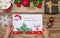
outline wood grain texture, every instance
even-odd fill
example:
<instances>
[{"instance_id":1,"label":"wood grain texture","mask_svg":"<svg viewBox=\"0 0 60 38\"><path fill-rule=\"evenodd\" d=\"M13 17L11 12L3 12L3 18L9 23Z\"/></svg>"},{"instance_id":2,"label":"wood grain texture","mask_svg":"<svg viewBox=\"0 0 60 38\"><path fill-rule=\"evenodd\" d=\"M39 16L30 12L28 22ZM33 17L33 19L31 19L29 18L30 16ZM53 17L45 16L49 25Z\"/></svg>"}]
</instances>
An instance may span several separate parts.
<instances>
[{"instance_id":1,"label":"wood grain texture","mask_svg":"<svg viewBox=\"0 0 60 38\"><path fill-rule=\"evenodd\" d=\"M46 27L51 33L51 38L60 38L60 14L52 15L44 14L42 13L44 12L36 12L36 14L43 14L43 24L45 28ZM15 35L11 34L10 38L43 38L42 35L35 35L23 34ZM11 17L10 25L12 25L12 14L19 13L19 14L23 13L24 15L24 12L17 12L6 13L4 12L0 9L0 17L1 15L5 16L3 15L8 15L9 17L10 19ZM53 27L52 28L48 28L47 25L47 24L49 17L54 17L55 19L54 24L53 22ZM0 22L0 38L4 38L3 37L5 33L6 27L8 26L2 26ZM60 7L60 2L59 4L59 9ZM25 13L29 13L27 12L25 12ZM16 9L18 8L14 8ZM42 8L42 10L43 10L43 9ZM15 10L15 11L16 11L17 10ZM32 12L32 14L33 14L33 13Z\"/></svg>"}]
</instances>

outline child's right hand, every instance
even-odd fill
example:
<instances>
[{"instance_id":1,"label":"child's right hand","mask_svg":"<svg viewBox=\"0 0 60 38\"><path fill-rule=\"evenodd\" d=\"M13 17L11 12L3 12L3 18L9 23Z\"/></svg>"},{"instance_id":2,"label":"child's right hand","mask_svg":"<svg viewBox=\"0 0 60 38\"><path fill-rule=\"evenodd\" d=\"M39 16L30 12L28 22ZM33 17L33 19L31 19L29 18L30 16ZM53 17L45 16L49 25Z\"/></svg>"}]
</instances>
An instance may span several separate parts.
<instances>
[{"instance_id":1,"label":"child's right hand","mask_svg":"<svg viewBox=\"0 0 60 38\"><path fill-rule=\"evenodd\" d=\"M46 28L42 28L44 29L42 30L44 38L50 38L50 33Z\"/></svg>"}]
</instances>

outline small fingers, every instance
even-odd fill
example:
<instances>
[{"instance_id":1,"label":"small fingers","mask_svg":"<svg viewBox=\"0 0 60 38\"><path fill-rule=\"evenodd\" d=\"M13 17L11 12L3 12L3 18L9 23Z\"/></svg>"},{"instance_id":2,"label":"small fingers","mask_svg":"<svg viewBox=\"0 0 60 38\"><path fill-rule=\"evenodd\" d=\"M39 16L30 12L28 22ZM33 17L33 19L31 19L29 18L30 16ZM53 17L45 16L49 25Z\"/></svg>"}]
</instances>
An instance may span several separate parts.
<instances>
[{"instance_id":1,"label":"small fingers","mask_svg":"<svg viewBox=\"0 0 60 38\"><path fill-rule=\"evenodd\" d=\"M13 26L12 24L10 27L12 31L14 27Z\"/></svg>"}]
</instances>

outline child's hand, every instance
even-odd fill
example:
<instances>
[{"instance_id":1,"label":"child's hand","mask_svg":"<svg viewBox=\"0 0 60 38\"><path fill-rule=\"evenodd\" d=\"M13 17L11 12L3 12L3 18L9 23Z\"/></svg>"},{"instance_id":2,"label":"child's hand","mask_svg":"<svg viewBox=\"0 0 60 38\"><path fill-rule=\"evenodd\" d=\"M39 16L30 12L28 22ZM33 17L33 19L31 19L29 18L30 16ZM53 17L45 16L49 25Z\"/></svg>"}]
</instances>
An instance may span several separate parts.
<instances>
[{"instance_id":1,"label":"child's hand","mask_svg":"<svg viewBox=\"0 0 60 38\"><path fill-rule=\"evenodd\" d=\"M10 34L12 32L13 28L12 24L11 26L10 24L8 27L7 25L6 32L6 33Z\"/></svg>"},{"instance_id":2,"label":"child's hand","mask_svg":"<svg viewBox=\"0 0 60 38\"><path fill-rule=\"evenodd\" d=\"M42 30L44 38L50 38L50 33L46 28L42 28L44 29Z\"/></svg>"},{"instance_id":3,"label":"child's hand","mask_svg":"<svg viewBox=\"0 0 60 38\"><path fill-rule=\"evenodd\" d=\"M6 32L4 38L9 38L9 36L13 29L13 27L14 26L10 25L8 27L7 25Z\"/></svg>"}]
</instances>

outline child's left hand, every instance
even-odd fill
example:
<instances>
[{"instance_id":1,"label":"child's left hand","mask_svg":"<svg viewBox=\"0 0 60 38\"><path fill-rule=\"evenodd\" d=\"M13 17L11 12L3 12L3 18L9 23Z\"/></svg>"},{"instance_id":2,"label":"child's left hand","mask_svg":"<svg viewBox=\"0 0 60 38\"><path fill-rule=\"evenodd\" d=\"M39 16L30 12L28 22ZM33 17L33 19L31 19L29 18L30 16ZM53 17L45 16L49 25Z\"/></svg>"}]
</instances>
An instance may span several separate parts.
<instances>
[{"instance_id":1,"label":"child's left hand","mask_svg":"<svg viewBox=\"0 0 60 38\"><path fill-rule=\"evenodd\" d=\"M6 32L4 38L9 38L9 36L13 29L13 27L14 26L10 25L8 27L7 25Z\"/></svg>"}]
</instances>

